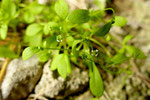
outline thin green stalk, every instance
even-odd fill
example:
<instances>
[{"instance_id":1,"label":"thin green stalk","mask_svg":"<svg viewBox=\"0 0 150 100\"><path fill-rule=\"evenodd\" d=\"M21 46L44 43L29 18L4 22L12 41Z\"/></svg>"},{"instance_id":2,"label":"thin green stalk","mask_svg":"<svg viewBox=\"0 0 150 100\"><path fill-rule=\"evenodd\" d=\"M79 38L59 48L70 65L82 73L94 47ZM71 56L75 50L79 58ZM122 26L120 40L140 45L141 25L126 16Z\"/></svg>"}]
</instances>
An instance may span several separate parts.
<instances>
[{"instance_id":1,"label":"thin green stalk","mask_svg":"<svg viewBox=\"0 0 150 100\"><path fill-rule=\"evenodd\" d=\"M108 56L112 56L111 55L107 48L102 44L98 41L92 38L89 38L90 40L103 48L106 52Z\"/></svg>"}]
</instances>

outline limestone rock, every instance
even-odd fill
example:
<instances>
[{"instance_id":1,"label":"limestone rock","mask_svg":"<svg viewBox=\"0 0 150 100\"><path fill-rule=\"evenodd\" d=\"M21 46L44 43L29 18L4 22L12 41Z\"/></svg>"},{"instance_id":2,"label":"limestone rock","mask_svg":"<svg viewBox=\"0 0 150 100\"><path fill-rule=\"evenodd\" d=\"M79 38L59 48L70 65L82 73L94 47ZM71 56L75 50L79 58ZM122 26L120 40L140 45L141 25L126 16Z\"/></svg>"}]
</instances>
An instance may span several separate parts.
<instances>
[{"instance_id":1,"label":"limestone rock","mask_svg":"<svg viewBox=\"0 0 150 100\"><path fill-rule=\"evenodd\" d=\"M38 58L35 56L33 56L33 57L25 61L21 59L23 58L21 58L12 60L8 66L6 73L6 74L3 81L1 86L3 99L6 100L22 100L22 98L24 98L32 91L40 77L42 72L42 68L39 64Z\"/></svg>"},{"instance_id":2,"label":"limestone rock","mask_svg":"<svg viewBox=\"0 0 150 100\"><path fill-rule=\"evenodd\" d=\"M42 78L41 79L37 86L36 85L35 92L36 94L41 95L52 98L57 95L58 95L59 91L60 91L65 88L64 87L63 85L65 80L61 77L59 76L58 78L54 78L53 76L53 72L51 71L49 67L50 61L44 66Z\"/></svg>"},{"instance_id":3,"label":"limestone rock","mask_svg":"<svg viewBox=\"0 0 150 100\"><path fill-rule=\"evenodd\" d=\"M74 100L91 100L92 97L93 99L93 96L90 91L86 91L86 92L74 98Z\"/></svg>"},{"instance_id":4,"label":"limestone rock","mask_svg":"<svg viewBox=\"0 0 150 100\"><path fill-rule=\"evenodd\" d=\"M55 98L60 97L64 98L64 97L76 92L77 92L87 86L88 80L88 72L86 71L80 71L80 69L76 68L77 67L73 68L72 73L71 75L67 75L69 76L65 79L64 80L61 76L60 77L57 72L54 71L54 72L50 70L50 62L49 62L44 66L43 73L43 74L41 79L37 86L36 86L35 90L35 94L36 98L38 94L39 97L43 96L51 98ZM56 75L55 75L56 73L58 74Z\"/></svg>"},{"instance_id":5,"label":"limestone rock","mask_svg":"<svg viewBox=\"0 0 150 100\"><path fill-rule=\"evenodd\" d=\"M67 82L66 80L66 85L67 91L65 91L66 93L65 94L67 95L77 92L81 90L86 86L87 86L89 80L87 71L81 71L79 68L73 67L73 70L71 75L69 75Z\"/></svg>"}]
</instances>

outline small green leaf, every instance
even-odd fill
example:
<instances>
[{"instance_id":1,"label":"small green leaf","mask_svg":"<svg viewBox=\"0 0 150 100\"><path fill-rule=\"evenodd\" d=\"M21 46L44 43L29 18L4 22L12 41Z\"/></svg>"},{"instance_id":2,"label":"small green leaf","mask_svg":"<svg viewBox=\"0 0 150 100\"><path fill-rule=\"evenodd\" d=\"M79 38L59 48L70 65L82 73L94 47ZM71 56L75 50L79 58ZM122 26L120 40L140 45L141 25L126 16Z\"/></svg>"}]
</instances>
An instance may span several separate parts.
<instances>
[{"instance_id":1,"label":"small green leaf","mask_svg":"<svg viewBox=\"0 0 150 100\"><path fill-rule=\"evenodd\" d=\"M110 34L107 34L106 41L109 42L112 38Z\"/></svg>"},{"instance_id":2,"label":"small green leaf","mask_svg":"<svg viewBox=\"0 0 150 100\"><path fill-rule=\"evenodd\" d=\"M2 7L2 9L6 15L7 13L8 15L9 20L11 18L16 14L16 6L14 2L14 0L2 0L2 5L1 3Z\"/></svg>"},{"instance_id":3,"label":"small green leaf","mask_svg":"<svg viewBox=\"0 0 150 100\"><path fill-rule=\"evenodd\" d=\"M64 59L63 54L61 54L59 55L61 59L60 58L59 63L57 62L58 63L57 70L60 75L64 78L66 78L67 74L67 69L66 62L64 62Z\"/></svg>"},{"instance_id":4,"label":"small green leaf","mask_svg":"<svg viewBox=\"0 0 150 100\"><path fill-rule=\"evenodd\" d=\"M51 55L51 52L49 50L45 49L40 51L37 53L37 57L38 56L40 62L44 62L50 59Z\"/></svg>"},{"instance_id":5,"label":"small green leaf","mask_svg":"<svg viewBox=\"0 0 150 100\"><path fill-rule=\"evenodd\" d=\"M127 35L123 40L123 44L125 45L128 41L132 39L134 37L131 35Z\"/></svg>"},{"instance_id":6,"label":"small green leaf","mask_svg":"<svg viewBox=\"0 0 150 100\"><path fill-rule=\"evenodd\" d=\"M109 22L107 23L103 26L98 29L95 33L95 35L100 36L101 37L106 35L110 30L112 24L113 23Z\"/></svg>"},{"instance_id":7,"label":"small green leaf","mask_svg":"<svg viewBox=\"0 0 150 100\"><path fill-rule=\"evenodd\" d=\"M24 60L26 60L33 56L33 55L39 51L40 50L36 47L28 47L26 48L25 48L22 54L23 61Z\"/></svg>"},{"instance_id":8,"label":"small green leaf","mask_svg":"<svg viewBox=\"0 0 150 100\"><path fill-rule=\"evenodd\" d=\"M42 31L42 27L43 28L40 24L36 23L32 24L31 24L27 27L26 32L27 37L28 36L32 36L37 34Z\"/></svg>"},{"instance_id":9,"label":"small green leaf","mask_svg":"<svg viewBox=\"0 0 150 100\"><path fill-rule=\"evenodd\" d=\"M123 27L121 26L125 26L127 23L127 22L126 18L125 18L121 16L115 16L115 23L112 25Z\"/></svg>"},{"instance_id":10,"label":"small green leaf","mask_svg":"<svg viewBox=\"0 0 150 100\"><path fill-rule=\"evenodd\" d=\"M103 81L97 68L95 64L93 62L93 72L91 72L90 79L90 89L93 94L94 95L99 97L103 95L104 88L103 83Z\"/></svg>"},{"instance_id":11,"label":"small green leaf","mask_svg":"<svg viewBox=\"0 0 150 100\"><path fill-rule=\"evenodd\" d=\"M58 61L61 60L61 55L60 57L58 53L60 52L58 50L54 55L53 59L51 63L50 69L53 71L57 69L58 65Z\"/></svg>"},{"instance_id":12,"label":"small green leaf","mask_svg":"<svg viewBox=\"0 0 150 100\"><path fill-rule=\"evenodd\" d=\"M90 13L90 15L91 19L95 20L96 19L100 19L101 21L101 19L105 14L106 13L102 10L94 10L96 11L91 10Z\"/></svg>"},{"instance_id":13,"label":"small green leaf","mask_svg":"<svg viewBox=\"0 0 150 100\"><path fill-rule=\"evenodd\" d=\"M68 16L67 18L71 23L76 24L80 24L88 22L90 18L89 13L89 11L84 9L79 9L72 11Z\"/></svg>"},{"instance_id":14,"label":"small green leaf","mask_svg":"<svg viewBox=\"0 0 150 100\"><path fill-rule=\"evenodd\" d=\"M125 48L129 56L132 57L142 59L146 57L144 53L139 49L134 47L135 46L130 46L126 45Z\"/></svg>"},{"instance_id":15,"label":"small green leaf","mask_svg":"<svg viewBox=\"0 0 150 100\"><path fill-rule=\"evenodd\" d=\"M33 36L29 36L25 35L24 40L24 42L28 42L29 44L29 46L41 46L42 40L42 34L37 34Z\"/></svg>"},{"instance_id":16,"label":"small green leaf","mask_svg":"<svg viewBox=\"0 0 150 100\"><path fill-rule=\"evenodd\" d=\"M58 28L58 24L55 22L50 22L44 25L44 30L43 30L45 35L49 35L47 34L52 33L52 31Z\"/></svg>"},{"instance_id":17,"label":"small green leaf","mask_svg":"<svg viewBox=\"0 0 150 100\"><path fill-rule=\"evenodd\" d=\"M67 74L67 73L71 73L71 67L69 59L67 55L65 54L55 54L55 55L52 62L51 66L51 70L56 70L57 69L59 74L64 78L66 78Z\"/></svg>"},{"instance_id":18,"label":"small green leaf","mask_svg":"<svg viewBox=\"0 0 150 100\"><path fill-rule=\"evenodd\" d=\"M6 24L4 24L0 26L0 37L4 40L6 38L8 29L8 25Z\"/></svg>"},{"instance_id":19,"label":"small green leaf","mask_svg":"<svg viewBox=\"0 0 150 100\"><path fill-rule=\"evenodd\" d=\"M52 35L54 36L51 36L47 38L43 41L43 47L46 48L55 48L57 46L58 42L56 40L56 36Z\"/></svg>"},{"instance_id":20,"label":"small green leaf","mask_svg":"<svg viewBox=\"0 0 150 100\"><path fill-rule=\"evenodd\" d=\"M32 14L36 15L41 13L44 8L44 6L37 3L38 2L34 2L29 5L29 10Z\"/></svg>"},{"instance_id":21,"label":"small green leaf","mask_svg":"<svg viewBox=\"0 0 150 100\"><path fill-rule=\"evenodd\" d=\"M26 23L31 23L35 21L35 17L34 14L29 11L27 11L23 14L25 15L23 16Z\"/></svg>"},{"instance_id":22,"label":"small green leaf","mask_svg":"<svg viewBox=\"0 0 150 100\"><path fill-rule=\"evenodd\" d=\"M0 57L6 57L13 58L17 58L19 56L17 55L13 52L14 51L9 50L9 48L2 46L0 46Z\"/></svg>"},{"instance_id":23,"label":"small green leaf","mask_svg":"<svg viewBox=\"0 0 150 100\"><path fill-rule=\"evenodd\" d=\"M68 6L66 2L64 1L66 0L58 0L55 5L55 10L57 14L58 15L62 18L65 19L67 16L69 12Z\"/></svg>"},{"instance_id":24,"label":"small green leaf","mask_svg":"<svg viewBox=\"0 0 150 100\"><path fill-rule=\"evenodd\" d=\"M67 44L70 46L72 46L74 41L74 38L71 36L70 36L66 38Z\"/></svg>"},{"instance_id":25,"label":"small green leaf","mask_svg":"<svg viewBox=\"0 0 150 100\"><path fill-rule=\"evenodd\" d=\"M114 64L119 64L124 62L125 61L129 59L129 58L124 55L126 54L118 53L120 54L116 54L111 60L113 63Z\"/></svg>"}]
</instances>

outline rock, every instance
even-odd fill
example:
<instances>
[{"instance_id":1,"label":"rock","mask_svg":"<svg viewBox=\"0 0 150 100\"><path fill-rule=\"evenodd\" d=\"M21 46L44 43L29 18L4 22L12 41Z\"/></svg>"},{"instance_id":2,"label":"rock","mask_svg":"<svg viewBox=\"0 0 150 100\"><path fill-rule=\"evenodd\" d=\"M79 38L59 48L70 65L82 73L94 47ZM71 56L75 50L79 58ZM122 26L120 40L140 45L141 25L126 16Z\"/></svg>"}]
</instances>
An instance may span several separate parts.
<instances>
[{"instance_id":1,"label":"rock","mask_svg":"<svg viewBox=\"0 0 150 100\"><path fill-rule=\"evenodd\" d=\"M6 74L2 83L1 88L2 92L2 96L4 100L21 100L26 97L27 97L27 96L31 91L32 93L32 91L40 77L42 72L42 68L39 64L38 58L35 56L33 56L33 57L25 61L21 59L23 58L21 58L12 60L8 66L6 73Z\"/></svg>"},{"instance_id":2,"label":"rock","mask_svg":"<svg viewBox=\"0 0 150 100\"><path fill-rule=\"evenodd\" d=\"M86 91L86 92L74 98L74 100L91 100L92 97L93 99L93 96L90 91Z\"/></svg>"},{"instance_id":3,"label":"rock","mask_svg":"<svg viewBox=\"0 0 150 100\"><path fill-rule=\"evenodd\" d=\"M69 95L79 91L85 87L87 86L88 80L88 72L86 71L80 71L80 69L76 68L77 67L73 68L72 73L71 75L67 75L69 76L65 79L58 75L58 74L55 70L54 72L50 70L49 65L50 67L50 61L44 66L43 73L43 74L41 79L37 86L36 85L35 92L35 97L40 96L38 97L44 96L42 97L55 98L61 98L59 97L63 98Z\"/></svg>"},{"instance_id":4,"label":"rock","mask_svg":"<svg viewBox=\"0 0 150 100\"><path fill-rule=\"evenodd\" d=\"M73 67L72 74L70 75L69 76L65 84L66 84L67 92L65 89L65 95L69 95L73 93L79 92L79 91L83 90L84 87L87 86L89 80L88 76L88 72L86 71L82 71L78 68L77 67Z\"/></svg>"},{"instance_id":5,"label":"rock","mask_svg":"<svg viewBox=\"0 0 150 100\"><path fill-rule=\"evenodd\" d=\"M65 79L64 79L61 77L60 76L56 78L53 77L53 73L50 69L49 67L50 61L44 66L42 78L41 79L37 86L36 85L35 92L36 94L41 95L52 98L57 95L58 95L59 92L63 89L64 89L64 85L63 87L64 83Z\"/></svg>"},{"instance_id":6,"label":"rock","mask_svg":"<svg viewBox=\"0 0 150 100\"><path fill-rule=\"evenodd\" d=\"M42 5L49 3L51 1L49 0L38 0L39 5L40 4L44 4Z\"/></svg>"}]
</instances>

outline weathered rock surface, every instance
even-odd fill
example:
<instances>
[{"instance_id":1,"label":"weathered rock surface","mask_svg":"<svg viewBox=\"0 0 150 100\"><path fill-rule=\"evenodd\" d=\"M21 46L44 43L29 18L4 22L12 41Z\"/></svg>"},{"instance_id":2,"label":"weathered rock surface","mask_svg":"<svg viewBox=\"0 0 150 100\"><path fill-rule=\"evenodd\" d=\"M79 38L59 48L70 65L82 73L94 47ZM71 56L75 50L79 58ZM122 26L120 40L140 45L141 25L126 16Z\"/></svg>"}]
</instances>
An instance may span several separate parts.
<instances>
[{"instance_id":1,"label":"weathered rock surface","mask_svg":"<svg viewBox=\"0 0 150 100\"><path fill-rule=\"evenodd\" d=\"M36 87L35 89L35 93L39 95L43 95L44 96L53 98L54 96L58 95L59 91L62 91L60 90L64 89L64 82L65 80L61 77L60 76L56 78L53 77L53 73L50 69L49 66L50 62L49 62L44 66L43 73L43 74L40 81Z\"/></svg>"},{"instance_id":2,"label":"weathered rock surface","mask_svg":"<svg viewBox=\"0 0 150 100\"><path fill-rule=\"evenodd\" d=\"M7 71L1 86L2 94L4 100L22 100L22 98L24 98L32 91L40 77L42 72L42 68L39 64L38 58L35 56L33 56L33 57L25 61L22 60L22 58L12 60L8 66Z\"/></svg>"},{"instance_id":3,"label":"weathered rock surface","mask_svg":"<svg viewBox=\"0 0 150 100\"><path fill-rule=\"evenodd\" d=\"M73 93L78 91L83 88L87 86L88 80L88 75L87 71L84 71L80 72L80 69L76 68L75 67L72 71L72 74L70 75L65 79L64 79L60 76L59 76L57 72L54 72L50 70L49 65L50 67L50 62L49 62L44 66L42 78L41 79L37 86L36 85L35 92L36 94L34 95L49 97L49 98L53 98L57 96L57 97L60 96L63 98L63 95L65 98L65 96Z\"/></svg>"},{"instance_id":4,"label":"weathered rock surface","mask_svg":"<svg viewBox=\"0 0 150 100\"><path fill-rule=\"evenodd\" d=\"M86 92L74 98L74 100L91 100L92 97L93 99L93 96L90 91L86 91Z\"/></svg>"}]
</instances>

